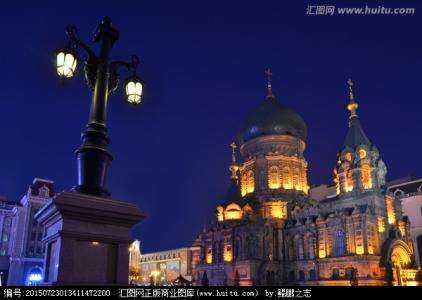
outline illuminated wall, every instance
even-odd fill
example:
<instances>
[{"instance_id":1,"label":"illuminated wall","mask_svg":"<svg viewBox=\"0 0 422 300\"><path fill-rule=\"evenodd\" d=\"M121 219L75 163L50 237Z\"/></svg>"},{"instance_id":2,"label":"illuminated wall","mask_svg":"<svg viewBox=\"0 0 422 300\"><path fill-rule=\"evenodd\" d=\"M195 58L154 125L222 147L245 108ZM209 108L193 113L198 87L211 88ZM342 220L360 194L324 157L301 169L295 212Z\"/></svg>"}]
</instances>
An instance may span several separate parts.
<instances>
[{"instance_id":1,"label":"illuminated wall","mask_svg":"<svg viewBox=\"0 0 422 300\"><path fill-rule=\"evenodd\" d=\"M224 241L224 261L227 262L231 262L233 258L232 248L232 244L230 240L230 236L225 236Z\"/></svg>"},{"instance_id":2,"label":"illuminated wall","mask_svg":"<svg viewBox=\"0 0 422 300\"><path fill-rule=\"evenodd\" d=\"M274 155L267 155L266 158L268 162L268 189L275 189L296 190L301 191L307 194L309 189L307 182L307 163L303 158L299 158L294 156Z\"/></svg>"},{"instance_id":3,"label":"illuminated wall","mask_svg":"<svg viewBox=\"0 0 422 300\"><path fill-rule=\"evenodd\" d=\"M387 195L386 198L386 205L387 209L388 223L391 224L395 224L396 220L396 218L394 206L394 197Z\"/></svg>"},{"instance_id":4,"label":"illuminated wall","mask_svg":"<svg viewBox=\"0 0 422 300\"><path fill-rule=\"evenodd\" d=\"M325 258L327 255L326 251L325 236L325 232L322 230L319 231L318 240L318 254L319 258Z\"/></svg>"},{"instance_id":5,"label":"illuminated wall","mask_svg":"<svg viewBox=\"0 0 422 300\"><path fill-rule=\"evenodd\" d=\"M287 202L275 201L266 201L262 206L262 214L264 218L269 218L286 219L287 217Z\"/></svg>"},{"instance_id":6,"label":"illuminated wall","mask_svg":"<svg viewBox=\"0 0 422 300\"><path fill-rule=\"evenodd\" d=\"M384 217L380 216L378 216L378 232L383 233L381 232L385 232L385 221Z\"/></svg>"},{"instance_id":7,"label":"illuminated wall","mask_svg":"<svg viewBox=\"0 0 422 300\"><path fill-rule=\"evenodd\" d=\"M242 211L239 205L235 203L230 203L226 208L224 211L224 220L240 220L242 217Z\"/></svg>"},{"instance_id":8,"label":"illuminated wall","mask_svg":"<svg viewBox=\"0 0 422 300\"><path fill-rule=\"evenodd\" d=\"M244 165L240 167L241 179L241 195L244 196L247 194L253 193L255 189L255 175L253 169L254 161L249 161L242 164Z\"/></svg>"}]
</instances>

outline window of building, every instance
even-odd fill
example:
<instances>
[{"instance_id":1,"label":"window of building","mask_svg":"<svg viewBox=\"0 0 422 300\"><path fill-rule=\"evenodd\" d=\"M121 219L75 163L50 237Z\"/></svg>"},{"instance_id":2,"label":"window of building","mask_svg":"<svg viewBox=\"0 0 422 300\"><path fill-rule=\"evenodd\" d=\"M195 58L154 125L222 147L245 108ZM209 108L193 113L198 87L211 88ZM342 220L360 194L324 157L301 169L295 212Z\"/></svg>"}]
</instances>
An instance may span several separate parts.
<instances>
[{"instance_id":1,"label":"window of building","mask_svg":"<svg viewBox=\"0 0 422 300\"><path fill-rule=\"evenodd\" d=\"M346 253L345 249L345 245L344 232L342 231L337 231L335 235L336 241L336 256L344 256Z\"/></svg>"},{"instance_id":2,"label":"window of building","mask_svg":"<svg viewBox=\"0 0 422 300\"><path fill-rule=\"evenodd\" d=\"M304 258L304 252L303 237L301 236L296 236L294 241L295 243L295 251L297 255L296 259L301 260L305 259Z\"/></svg>"},{"instance_id":3,"label":"window of building","mask_svg":"<svg viewBox=\"0 0 422 300\"><path fill-rule=\"evenodd\" d=\"M292 269L289 273L289 280L291 281L295 281L295 271L293 270Z\"/></svg>"},{"instance_id":4,"label":"window of building","mask_svg":"<svg viewBox=\"0 0 422 300\"><path fill-rule=\"evenodd\" d=\"M349 169L347 169L346 172L346 192L349 192L353 190L353 175L351 170Z\"/></svg>"},{"instance_id":5,"label":"window of building","mask_svg":"<svg viewBox=\"0 0 422 300\"><path fill-rule=\"evenodd\" d=\"M339 269L340 268L333 268L332 271L332 279L334 280L338 280L340 278Z\"/></svg>"},{"instance_id":6,"label":"window of building","mask_svg":"<svg viewBox=\"0 0 422 300\"><path fill-rule=\"evenodd\" d=\"M311 235L308 239L308 255L309 259L314 259L316 254L316 239L312 236Z\"/></svg>"},{"instance_id":7,"label":"window of building","mask_svg":"<svg viewBox=\"0 0 422 300\"><path fill-rule=\"evenodd\" d=\"M299 170L298 168L295 168L293 174L293 185L294 189L299 190L301 190L301 188L299 180L300 175Z\"/></svg>"},{"instance_id":8,"label":"window of building","mask_svg":"<svg viewBox=\"0 0 422 300\"><path fill-rule=\"evenodd\" d=\"M404 192L402 190L398 189L396 190L395 190L393 194L394 194L395 197L402 196L404 196Z\"/></svg>"},{"instance_id":9,"label":"window of building","mask_svg":"<svg viewBox=\"0 0 422 300\"><path fill-rule=\"evenodd\" d=\"M311 269L313 270L310 270L309 275L309 279L312 280L316 280L316 274L315 270Z\"/></svg>"},{"instance_id":10,"label":"window of building","mask_svg":"<svg viewBox=\"0 0 422 300\"><path fill-rule=\"evenodd\" d=\"M50 192L49 188L44 185L45 186L42 186L39 190L39 197L48 198L49 196L49 190Z\"/></svg>"},{"instance_id":11,"label":"window of building","mask_svg":"<svg viewBox=\"0 0 422 300\"><path fill-rule=\"evenodd\" d=\"M254 174L253 170L250 170L243 173L241 180L241 192L242 196L247 195L245 194L253 193L254 191L255 180L254 179Z\"/></svg>"},{"instance_id":12,"label":"window of building","mask_svg":"<svg viewBox=\"0 0 422 300\"><path fill-rule=\"evenodd\" d=\"M372 188L371 171L370 167L367 165L363 165L362 168L361 173L362 171L362 182L364 189L368 189Z\"/></svg>"},{"instance_id":13,"label":"window of building","mask_svg":"<svg viewBox=\"0 0 422 300\"><path fill-rule=\"evenodd\" d=\"M352 155L349 151L347 154L346 152L345 158L347 161L351 161L352 159Z\"/></svg>"},{"instance_id":14,"label":"window of building","mask_svg":"<svg viewBox=\"0 0 422 300\"><path fill-rule=\"evenodd\" d=\"M352 279L354 268L346 268L346 271L345 278L350 280L351 279Z\"/></svg>"},{"instance_id":15,"label":"window of building","mask_svg":"<svg viewBox=\"0 0 422 300\"><path fill-rule=\"evenodd\" d=\"M280 188L281 185L279 171L277 166L274 166L270 168L269 173L269 188L272 189L276 189Z\"/></svg>"},{"instance_id":16,"label":"window of building","mask_svg":"<svg viewBox=\"0 0 422 300\"><path fill-rule=\"evenodd\" d=\"M248 193L253 193L254 191L255 180L254 179L254 173L251 169L249 172L248 170Z\"/></svg>"},{"instance_id":17,"label":"window of building","mask_svg":"<svg viewBox=\"0 0 422 300\"><path fill-rule=\"evenodd\" d=\"M290 189L292 188L291 175L290 168L286 166L286 167L283 168L283 188L286 189Z\"/></svg>"},{"instance_id":18,"label":"window of building","mask_svg":"<svg viewBox=\"0 0 422 300\"><path fill-rule=\"evenodd\" d=\"M300 270L299 273L299 279L300 281L304 281L305 279L305 272L302 270Z\"/></svg>"},{"instance_id":19,"label":"window of building","mask_svg":"<svg viewBox=\"0 0 422 300\"><path fill-rule=\"evenodd\" d=\"M359 155L360 159L364 159L366 156L366 150L362 149L359 150Z\"/></svg>"}]
</instances>

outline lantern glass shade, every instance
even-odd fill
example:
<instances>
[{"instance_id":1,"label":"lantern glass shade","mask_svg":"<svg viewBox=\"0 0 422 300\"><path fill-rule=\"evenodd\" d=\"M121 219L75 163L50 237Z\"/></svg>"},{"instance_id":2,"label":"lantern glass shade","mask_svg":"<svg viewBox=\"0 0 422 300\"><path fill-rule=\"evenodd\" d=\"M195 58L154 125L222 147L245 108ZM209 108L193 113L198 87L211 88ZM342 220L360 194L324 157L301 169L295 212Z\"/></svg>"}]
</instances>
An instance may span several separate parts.
<instances>
[{"instance_id":1,"label":"lantern glass shade","mask_svg":"<svg viewBox=\"0 0 422 300\"><path fill-rule=\"evenodd\" d=\"M67 49L63 50L60 50L57 54L57 72L60 77L65 78L69 78L73 76L74 75L77 63L77 58L75 53Z\"/></svg>"},{"instance_id":2,"label":"lantern glass shade","mask_svg":"<svg viewBox=\"0 0 422 300\"><path fill-rule=\"evenodd\" d=\"M141 80L139 78L135 77L130 77L126 82L126 94L128 98L128 102L135 105L140 104L142 99L143 84Z\"/></svg>"}]
</instances>

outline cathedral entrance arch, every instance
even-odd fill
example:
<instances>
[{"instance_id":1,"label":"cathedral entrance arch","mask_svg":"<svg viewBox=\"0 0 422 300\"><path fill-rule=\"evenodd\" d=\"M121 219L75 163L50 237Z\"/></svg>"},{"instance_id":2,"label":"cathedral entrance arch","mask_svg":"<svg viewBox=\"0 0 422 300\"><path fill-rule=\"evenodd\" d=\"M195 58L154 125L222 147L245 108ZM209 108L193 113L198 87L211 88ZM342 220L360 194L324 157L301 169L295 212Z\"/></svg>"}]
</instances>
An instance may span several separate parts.
<instances>
[{"instance_id":1,"label":"cathedral entrance arch","mask_svg":"<svg viewBox=\"0 0 422 300\"><path fill-rule=\"evenodd\" d=\"M386 274L387 280L392 280L394 285L407 285L406 282L408 279L405 273L412 268L412 251L407 244L400 240L395 240L389 246L386 258L387 258L386 265Z\"/></svg>"},{"instance_id":2,"label":"cathedral entrance arch","mask_svg":"<svg viewBox=\"0 0 422 300\"><path fill-rule=\"evenodd\" d=\"M259 282L261 286L274 286L279 284L279 276L280 278L279 266L278 264L272 261L267 260L267 261L262 263L258 270Z\"/></svg>"}]
</instances>

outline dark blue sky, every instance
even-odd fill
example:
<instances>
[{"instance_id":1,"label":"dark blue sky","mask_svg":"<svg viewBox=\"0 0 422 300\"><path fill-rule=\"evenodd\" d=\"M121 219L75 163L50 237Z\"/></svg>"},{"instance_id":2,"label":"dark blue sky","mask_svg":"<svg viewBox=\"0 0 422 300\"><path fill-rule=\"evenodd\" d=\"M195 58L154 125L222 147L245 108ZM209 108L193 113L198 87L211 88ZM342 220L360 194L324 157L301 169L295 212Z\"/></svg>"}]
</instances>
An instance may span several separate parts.
<instances>
[{"instance_id":1,"label":"dark blue sky","mask_svg":"<svg viewBox=\"0 0 422 300\"><path fill-rule=\"evenodd\" d=\"M308 126L309 133L305 155L309 163L309 180L311 184L330 183L337 151L341 146L347 130L347 78L353 78L362 125L371 141L377 145L389 170L388 179L411 175L421 176L421 158L422 6L415 1L367 1L374 6L397 7L416 7L416 14L411 16L306 16L306 7L316 1L205 1L107 1L61 1L4 2L1 11L2 45L0 49L1 85L0 129L2 138L0 184L0 194L19 200L35 176L54 180L58 191L71 188L76 182L76 162L73 151L80 145L79 135L86 123L91 99L80 64L76 78L62 83L55 75L53 52L67 42L64 29L67 24L77 25L81 38L87 41L103 16L109 15L122 35L113 52L114 59L129 58L133 52L141 58L139 73L146 82L144 104L135 108L126 103L123 88L119 89L110 99L108 125L112 140L111 149L114 155L108 187L115 198L135 202L147 213L147 218L134 229L134 236L142 240L142 251L147 252L191 245L207 219L213 219L216 205L225 193L229 183L230 144L235 138L241 120L264 99L266 92L265 68L273 69L273 89L279 100L302 115ZM336 7L360 7L366 4L360 1L336 1ZM322 5L333 4L327 0Z\"/></svg>"}]
</instances>

